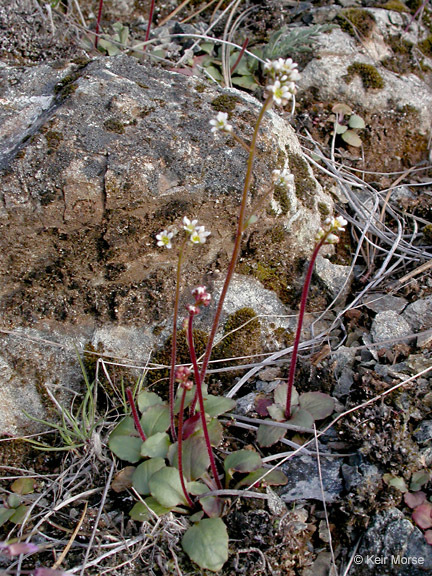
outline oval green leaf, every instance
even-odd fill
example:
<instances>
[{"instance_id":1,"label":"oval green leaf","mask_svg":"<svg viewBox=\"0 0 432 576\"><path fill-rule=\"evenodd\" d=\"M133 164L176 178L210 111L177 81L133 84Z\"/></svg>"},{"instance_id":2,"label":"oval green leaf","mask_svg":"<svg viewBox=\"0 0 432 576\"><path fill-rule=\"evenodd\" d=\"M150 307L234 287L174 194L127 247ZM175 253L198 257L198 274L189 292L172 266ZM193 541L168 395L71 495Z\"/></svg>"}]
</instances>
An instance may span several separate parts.
<instances>
[{"instance_id":1,"label":"oval green leaf","mask_svg":"<svg viewBox=\"0 0 432 576\"><path fill-rule=\"evenodd\" d=\"M179 472L176 468L170 467L164 467L152 475L149 481L149 485L151 494L161 505L168 508L172 508L180 504L188 504L182 489Z\"/></svg>"},{"instance_id":2,"label":"oval green leaf","mask_svg":"<svg viewBox=\"0 0 432 576\"><path fill-rule=\"evenodd\" d=\"M359 116L354 114L350 118L348 123L350 128L357 129L361 129L365 128L365 123L362 117Z\"/></svg>"},{"instance_id":3,"label":"oval green leaf","mask_svg":"<svg viewBox=\"0 0 432 576\"><path fill-rule=\"evenodd\" d=\"M184 550L195 563L203 569L207 569L213 572L219 572L228 558L228 536L226 527L221 518L206 518L189 528L185 534L182 541L182 546Z\"/></svg>"},{"instance_id":4,"label":"oval green leaf","mask_svg":"<svg viewBox=\"0 0 432 576\"><path fill-rule=\"evenodd\" d=\"M210 465L210 461L204 438L197 436L190 437L182 443L182 455L183 475L188 481L192 481L196 480L204 475ZM178 443L170 453L170 458L174 466L178 467Z\"/></svg>"},{"instance_id":5,"label":"oval green leaf","mask_svg":"<svg viewBox=\"0 0 432 576\"><path fill-rule=\"evenodd\" d=\"M284 437L287 431L285 428L261 424L258 429L257 434L257 441L260 446L265 447L270 447Z\"/></svg>"},{"instance_id":6,"label":"oval green leaf","mask_svg":"<svg viewBox=\"0 0 432 576\"><path fill-rule=\"evenodd\" d=\"M169 406L159 404L150 407L146 410L140 420L144 433L148 437L160 432L163 432L167 431L170 425L170 419Z\"/></svg>"},{"instance_id":7,"label":"oval green leaf","mask_svg":"<svg viewBox=\"0 0 432 576\"><path fill-rule=\"evenodd\" d=\"M308 392L300 395L300 408L306 410L310 413L314 420L320 420L329 416L333 413L335 405L334 399L330 396L321 392Z\"/></svg>"},{"instance_id":8,"label":"oval green leaf","mask_svg":"<svg viewBox=\"0 0 432 576\"><path fill-rule=\"evenodd\" d=\"M222 414L231 410L235 407L236 403L235 399L228 398L221 396L208 395L204 400L204 409L206 414L212 417L216 417Z\"/></svg>"},{"instance_id":9,"label":"oval green leaf","mask_svg":"<svg viewBox=\"0 0 432 576\"><path fill-rule=\"evenodd\" d=\"M138 466L133 474L132 478L132 482L133 486L139 494L146 495L150 494L149 480L153 475L155 473L166 466L163 458L153 458L142 463Z\"/></svg>"},{"instance_id":10,"label":"oval green leaf","mask_svg":"<svg viewBox=\"0 0 432 576\"><path fill-rule=\"evenodd\" d=\"M155 434L147 438L147 439L141 446L141 454L143 457L156 458L165 458L168 452L170 444L170 440L168 434L164 432L159 432Z\"/></svg>"},{"instance_id":11,"label":"oval green leaf","mask_svg":"<svg viewBox=\"0 0 432 576\"><path fill-rule=\"evenodd\" d=\"M354 147L361 147L362 143L362 141L358 135L352 130L347 130L343 135L342 133L342 138L345 142Z\"/></svg>"},{"instance_id":12,"label":"oval green leaf","mask_svg":"<svg viewBox=\"0 0 432 576\"><path fill-rule=\"evenodd\" d=\"M261 467L262 463L261 458L257 452L248 450L238 450L240 451L233 452L227 456L224 462L224 468L226 472L231 475L234 472L239 472L244 473L251 472Z\"/></svg>"}]
</instances>

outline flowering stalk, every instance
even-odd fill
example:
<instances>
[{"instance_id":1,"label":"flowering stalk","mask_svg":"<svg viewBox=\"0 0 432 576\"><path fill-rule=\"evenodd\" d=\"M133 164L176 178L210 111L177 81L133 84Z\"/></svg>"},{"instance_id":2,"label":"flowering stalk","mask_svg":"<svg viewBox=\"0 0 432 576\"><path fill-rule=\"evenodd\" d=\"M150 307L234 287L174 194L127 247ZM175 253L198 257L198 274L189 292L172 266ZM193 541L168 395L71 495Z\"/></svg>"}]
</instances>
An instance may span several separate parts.
<instances>
[{"instance_id":1,"label":"flowering stalk","mask_svg":"<svg viewBox=\"0 0 432 576\"><path fill-rule=\"evenodd\" d=\"M287 399L286 403L285 416L288 421L291 417L291 406L292 392L298 354L298 350L308 294L312 277L313 270L316 259L321 248L325 244L333 244L337 243L339 239L335 233L339 231L345 231L344 227L348 222L342 216L332 219L329 218L325 220L324 225L319 231L316 240L316 244L312 254L303 288L298 319L296 334L293 347L292 358L289 373L288 380Z\"/></svg>"},{"instance_id":2,"label":"flowering stalk","mask_svg":"<svg viewBox=\"0 0 432 576\"><path fill-rule=\"evenodd\" d=\"M149 40L150 31L152 23L153 16L155 4L155 0L151 0L149 18L145 39L145 43ZM143 52L145 52L148 45L144 44L143 48Z\"/></svg>"},{"instance_id":3,"label":"flowering stalk","mask_svg":"<svg viewBox=\"0 0 432 576\"><path fill-rule=\"evenodd\" d=\"M95 33L95 43L94 45L97 50L98 45L100 29L100 25L102 13L103 5L103 0L99 0L99 4Z\"/></svg>"},{"instance_id":4,"label":"flowering stalk","mask_svg":"<svg viewBox=\"0 0 432 576\"><path fill-rule=\"evenodd\" d=\"M144 443L146 441L146 437L142 428L139 417L136 407L131 389L129 388L130 387L126 388L126 395L131 408L134 421L135 427Z\"/></svg>"},{"instance_id":5,"label":"flowering stalk","mask_svg":"<svg viewBox=\"0 0 432 576\"><path fill-rule=\"evenodd\" d=\"M187 331L188 344L192 363L200 411L200 415L203 429L204 437L210 461L212 472L218 489L222 489L222 485L219 478L209 436L205 414L204 402L202 388L202 380L199 369L193 339L193 316L197 313L195 310L191 309L189 313L189 317Z\"/></svg>"},{"instance_id":6,"label":"flowering stalk","mask_svg":"<svg viewBox=\"0 0 432 576\"><path fill-rule=\"evenodd\" d=\"M193 385L193 382L189 380L190 369L186 367L179 367L176 371L176 380L181 383L182 392L180 406L178 429L178 467L182 489L188 504L191 508L195 507L189 495L184 481L183 470L183 455L182 451L183 435L184 410L187 391L192 389Z\"/></svg>"}]
</instances>

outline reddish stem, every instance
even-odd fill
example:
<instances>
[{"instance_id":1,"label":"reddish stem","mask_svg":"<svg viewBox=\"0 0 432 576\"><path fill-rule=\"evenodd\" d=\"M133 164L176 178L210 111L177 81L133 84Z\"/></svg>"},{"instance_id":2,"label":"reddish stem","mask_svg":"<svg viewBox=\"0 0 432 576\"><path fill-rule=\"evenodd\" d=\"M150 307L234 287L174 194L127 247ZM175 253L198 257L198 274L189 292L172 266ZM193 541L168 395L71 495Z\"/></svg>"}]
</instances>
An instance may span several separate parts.
<instances>
[{"instance_id":1,"label":"reddish stem","mask_svg":"<svg viewBox=\"0 0 432 576\"><path fill-rule=\"evenodd\" d=\"M152 0L151 3L149 16L149 20L145 38L145 42L147 42L149 38L150 32L153 16L155 4L155 0ZM147 47L145 44L142 51L145 52Z\"/></svg>"},{"instance_id":2,"label":"reddish stem","mask_svg":"<svg viewBox=\"0 0 432 576\"><path fill-rule=\"evenodd\" d=\"M237 59L232 67L230 71L230 74L234 74L233 73L239 64L243 56L248 44L249 40L249 38L246 38L242 46L241 50Z\"/></svg>"},{"instance_id":3,"label":"reddish stem","mask_svg":"<svg viewBox=\"0 0 432 576\"><path fill-rule=\"evenodd\" d=\"M316 245L312 254L303 288L298 319L297 329L293 348L292 357L288 379L287 401L286 404L285 416L288 421L291 417L291 405L292 391L298 354L298 349L300 340L308 293L312 277L314 265L319 251L323 245L329 233L327 233Z\"/></svg>"},{"instance_id":4,"label":"reddish stem","mask_svg":"<svg viewBox=\"0 0 432 576\"><path fill-rule=\"evenodd\" d=\"M94 45L97 50L99 37L100 29L100 25L102 13L103 5L103 0L99 0L98 16L97 17L95 35L95 43Z\"/></svg>"},{"instance_id":5,"label":"reddish stem","mask_svg":"<svg viewBox=\"0 0 432 576\"><path fill-rule=\"evenodd\" d=\"M131 407L135 426L140 436L144 443L146 441L146 437L142 428L139 417L136 407L131 389L129 387L127 388L126 389L126 395L129 403Z\"/></svg>"},{"instance_id":6,"label":"reddish stem","mask_svg":"<svg viewBox=\"0 0 432 576\"><path fill-rule=\"evenodd\" d=\"M222 489L222 485L219 478L209 436L205 414L204 403L202 389L202 381L197 361L193 338L193 313L189 314L189 319L187 333L188 342L190 355L193 367L200 411L200 415L202 423L204 436L209 457L212 471L218 489Z\"/></svg>"},{"instance_id":7,"label":"reddish stem","mask_svg":"<svg viewBox=\"0 0 432 576\"><path fill-rule=\"evenodd\" d=\"M187 389L183 385L182 390L178 427L178 467L182 489L189 506L193 509L194 505L189 495L184 481L183 472L182 451L183 431L184 408Z\"/></svg>"}]
</instances>

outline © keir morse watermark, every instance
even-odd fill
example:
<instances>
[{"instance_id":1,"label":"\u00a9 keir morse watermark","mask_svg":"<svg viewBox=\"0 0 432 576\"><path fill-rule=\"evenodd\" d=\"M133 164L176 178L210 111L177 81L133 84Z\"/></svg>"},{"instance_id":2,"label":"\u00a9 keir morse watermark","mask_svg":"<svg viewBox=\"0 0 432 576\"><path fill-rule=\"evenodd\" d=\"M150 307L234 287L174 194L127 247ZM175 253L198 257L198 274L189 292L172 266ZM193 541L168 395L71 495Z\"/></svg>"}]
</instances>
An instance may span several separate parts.
<instances>
[{"instance_id":1,"label":"\u00a9 keir morse watermark","mask_svg":"<svg viewBox=\"0 0 432 576\"><path fill-rule=\"evenodd\" d=\"M425 558L421 556L406 556L398 554L399 555L392 555L384 556L386 555L364 554L356 554L354 557L354 564L360 565L361 564L373 565L402 566L407 566L409 565L416 566L425 565Z\"/></svg>"}]
</instances>

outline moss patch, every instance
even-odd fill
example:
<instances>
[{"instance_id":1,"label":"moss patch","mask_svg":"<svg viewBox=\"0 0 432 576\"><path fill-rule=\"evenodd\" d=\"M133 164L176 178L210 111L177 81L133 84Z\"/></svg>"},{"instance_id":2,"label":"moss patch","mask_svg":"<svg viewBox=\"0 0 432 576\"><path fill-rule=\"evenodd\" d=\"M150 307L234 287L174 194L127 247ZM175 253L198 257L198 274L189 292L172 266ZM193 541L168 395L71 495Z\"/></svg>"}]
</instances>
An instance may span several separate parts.
<instances>
[{"instance_id":1,"label":"moss patch","mask_svg":"<svg viewBox=\"0 0 432 576\"><path fill-rule=\"evenodd\" d=\"M110 118L104 122L104 128L108 131L113 132L119 134L123 134L125 131L123 123L113 118Z\"/></svg>"},{"instance_id":2,"label":"moss patch","mask_svg":"<svg viewBox=\"0 0 432 576\"><path fill-rule=\"evenodd\" d=\"M338 15L336 19L341 28L352 36L355 37L359 36L369 38L375 26L375 19L373 15L366 10L358 8L348 8L341 11L340 15Z\"/></svg>"},{"instance_id":3,"label":"moss patch","mask_svg":"<svg viewBox=\"0 0 432 576\"><path fill-rule=\"evenodd\" d=\"M382 8L402 13L403 12L409 12L409 10L405 4L399 0L390 0L380 7Z\"/></svg>"},{"instance_id":4,"label":"moss patch","mask_svg":"<svg viewBox=\"0 0 432 576\"><path fill-rule=\"evenodd\" d=\"M218 112L224 112L229 114L233 112L236 106L240 101L240 98L236 96L224 94L217 97L211 102L211 106Z\"/></svg>"},{"instance_id":5,"label":"moss patch","mask_svg":"<svg viewBox=\"0 0 432 576\"><path fill-rule=\"evenodd\" d=\"M355 75L360 76L363 85L365 89L382 89L384 86L384 81L382 77L374 66L369 64L358 62L356 62L346 68L348 73L345 79L347 83L350 83L352 79L351 77Z\"/></svg>"},{"instance_id":6,"label":"moss patch","mask_svg":"<svg viewBox=\"0 0 432 576\"><path fill-rule=\"evenodd\" d=\"M313 209L315 205L315 198L313 193L316 185L309 172L308 164L306 162L300 155L293 153L289 153L289 162L290 168L294 176L295 188L296 196L304 203L306 207Z\"/></svg>"},{"instance_id":7,"label":"moss patch","mask_svg":"<svg viewBox=\"0 0 432 576\"><path fill-rule=\"evenodd\" d=\"M432 57L432 34L431 34L424 40L418 44L419 49L422 51L425 56Z\"/></svg>"}]
</instances>

